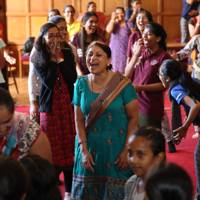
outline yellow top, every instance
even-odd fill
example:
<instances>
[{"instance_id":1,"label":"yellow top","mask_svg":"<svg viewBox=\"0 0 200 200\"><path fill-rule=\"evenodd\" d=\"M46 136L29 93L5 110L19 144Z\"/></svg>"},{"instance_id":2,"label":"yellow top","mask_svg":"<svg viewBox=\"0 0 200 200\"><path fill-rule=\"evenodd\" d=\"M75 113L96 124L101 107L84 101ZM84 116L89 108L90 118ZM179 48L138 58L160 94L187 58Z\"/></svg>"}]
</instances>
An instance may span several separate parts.
<instances>
[{"instance_id":1,"label":"yellow top","mask_svg":"<svg viewBox=\"0 0 200 200\"><path fill-rule=\"evenodd\" d=\"M71 24L67 24L67 29L69 36L70 41L72 41L75 34L80 31L81 24L80 21L75 21Z\"/></svg>"}]
</instances>

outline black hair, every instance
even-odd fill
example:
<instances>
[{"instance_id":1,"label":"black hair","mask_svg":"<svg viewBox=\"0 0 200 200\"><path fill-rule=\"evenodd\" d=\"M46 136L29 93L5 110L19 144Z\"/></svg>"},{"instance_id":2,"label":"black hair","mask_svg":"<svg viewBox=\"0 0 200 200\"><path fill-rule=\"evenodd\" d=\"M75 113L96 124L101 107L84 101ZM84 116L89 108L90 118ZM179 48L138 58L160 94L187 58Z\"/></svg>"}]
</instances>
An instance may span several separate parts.
<instances>
[{"instance_id":1,"label":"black hair","mask_svg":"<svg viewBox=\"0 0 200 200\"><path fill-rule=\"evenodd\" d=\"M25 196L29 188L29 182L28 175L26 172L26 171L20 163L20 162L11 157L5 157L1 156L0 159L0 199L3 200L21 200L24 194Z\"/></svg>"},{"instance_id":2,"label":"black hair","mask_svg":"<svg viewBox=\"0 0 200 200\"><path fill-rule=\"evenodd\" d=\"M138 15L142 13L143 14L147 17L149 23L152 22L153 22L153 18L152 13L147 10L142 8L142 9L137 12L136 17L136 19Z\"/></svg>"},{"instance_id":3,"label":"black hair","mask_svg":"<svg viewBox=\"0 0 200 200\"><path fill-rule=\"evenodd\" d=\"M82 21L83 26L91 17L95 16L97 19L98 21L98 17L96 13L94 12L86 12L83 17L81 23Z\"/></svg>"},{"instance_id":4,"label":"black hair","mask_svg":"<svg viewBox=\"0 0 200 200\"><path fill-rule=\"evenodd\" d=\"M56 15L56 16L51 17L48 22L52 23L57 24L66 20L65 19L63 16Z\"/></svg>"},{"instance_id":5,"label":"black hair","mask_svg":"<svg viewBox=\"0 0 200 200\"><path fill-rule=\"evenodd\" d=\"M94 4L96 5L97 4L93 1L89 1L87 4L87 11L89 7Z\"/></svg>"},{"instance_id":6,"label":"black hair","mask_svg":"<svg viewBox=\"0 0 200 200\"><path fill-rule=\"evenodd\" d=\"M30 54L32 49L34 45L35 39L35 37L28 37L23 46L23 53L27 53Z\"/></svg>"},{"instance_id":7,"label":"black hair","mask_svg":"<svg viewBox=\"0 0 200 200\"><path fill-rule=\"evenodd\" d=\"M115 8L115 11L118 9L122 10L123 13L125 13L125 11L124 7L118 6Z\"/></svg>"},{"instance_id":8,"label":"black hair","mask_svg":"<svg viewBox=\"0 0 200 200\"><path fill-rule=\"evenodd\" d=\"M145 191L148 199L151 200L181 200L192 200L193 194L193 188L191 178L183 168L175 164L171 163L153 172L149 176L146 181L145 187Z\"/></svg>"},{"instance_id":9,"label":"black hair","mask_svg":"<svg viewBox=\"0 0 200 200\"><path fill-rule=\"evenodd\" d=\"M14 113L15 108L15 104L13 99L10 93L6 90L2 88L0 88L0 106L6 106L6 107L10 113Z\"/></svg>"},{"instance_id":10,"label":"black hair","mask_svg":"<svg viewBox=\"0 0 200 200\"><path fill-rule=\"evenodd\" d=\"M160 41L158 43L160 48L165 49L163 50L167 50L166 40L167 38L167 34L163 27L159 24L154 22L152 22L148 23L145 27L146 28L148 28L152 33L158 37L160 37Z\"/></svg>"},{"instance_id":11,"label":"black hair","mask_svg":"<svg viewBox=\"0 0 200 200\"><path fill-rule=\"evenodd\" d=\"M177 84L181 84L187 91L189 95L189 96L194 97L199 100L200 100L200 84L192 79L190 74L184 70L182 65L181 62L171 59L167 59L163 61L159 69L162 74L162 76L167 77L169 77L171 81L170 86L170 88Z\"/></svg>"},{"instance_id":12,"label":"black hair","mask_svg":"<svg viewBox=\"0 0 200 200\"><path fill-rule=\"evenodd\" d=\"M64 8L63 12L65 12L65 9L69 7L69 9L70 7L75 14L75 8L70 4L67 5L65 5Z\"/></svg>"},{"instance_id":13,"label":"black hair","mask_svg":"<svg viewBox=\"0 0 200 200\"><path fill-rule=\"evenodd\" d=\"M98 41L95 41L93 42L89 45L87 49L91 48L93 46L97 46L103 50L106 54L108 58L111 58L111 51L110 47L106 44L102 42Z\"/></svg>"},{"instance_id":14,"label":"black hair","mask_svg":"<svg viewBox=\"0 0 200 200\"><path fill-rule=\"evenodd\" d=\"M82 50L83 54L83 58L82 63L83 61L83 66L86 67L85 53L88 45L87 40L87 34L84 27L83 26L91 17L95 16L97 19L98 21L98 17L96 13L94 12L86 12L83 17L81 23L82 23L82 27L79 33L80 35L80 47ZM92 41L96 41L100 38L98 34L98 33L97 29L91 36L92 36Z\"/></svg>"},{"instance_id":15,"label":"black hair","mask_svg":"<svg viewBox=\"0 0 200 200\"><path fill-rule=\"evenodd\" d=\"M41 26L40 31L38 38L37 38L34 46L35 48L35 50L32 56L31 57L31 62L33 62L34 66L39 67L45 67L50 61L50 53L46 45L45 38L44 40L44 36L48 31L50 29L56 27L58 29L56 25L53 23L48 22Z\"/></svg>"},{"instance_id":16,"label":"black hair","mask_svg":"<svg viewBox=\"0 0 200 200\"><path fill-rule=\"evenodd\" d=\"M131 3L139 1L140 2L142 1L140 0L131 0Z\"/></svg>"},{"instance_id":17,"label":"black hair","mask_svg":"<svg viewBox=\"0 0 200 200\"><path fill-rule=\"evenodd\" d=\"M30 154L20 160L20 161L24 167L27 171L30 178L31 184L31 186L27 194L26 199L27 200L34 200L38 199L47 200L62 200L61 195L58 186L54 167L53 166L49 161L37 155Z\"/></svg>"},{"instance_id":18,"label":"black hair","mask_svg":"<svg viewBox=\"0 0 200 200\"><path fill-rule=\"evenodd\" d=\"M111 58L111 51L110 47L106 44L102 42L98 41L96 41L92 42L88 47L87 50L94 46L97 46L103 50L106 54L108 58ZM112 68L112 64L111 64L106 68L109 70L113 69Z\"/></svg>"},{"instance_id":19,"label":"black hair","mask_svg":"<svg viewBox=\"0 0 200 200\"><path fill-rule=\"evenodd\" d=\"M146 126L139 128L134 134L135 138L139 137L143 137L147 139L147 140L151 142L151 147L152 151L155 156L162 152L166 153L165 152L165 139L160 129L153 127L147 126Z\"/></svg>"},{"instance_id":20,"label":"black hair","mask_svg":"<svg viewBox=\"0 0 200 200\"><path fill-rule=\"evenodd\" d=\"M134 22L136 23L136 19L138 15L142 13L143 14L147 17L148 21L148 23L154 22L153 21L153 17L151 13L152 12L150 12L147 10L142 8L137 12ZM138 30L137 23L136 25L136 29L140 34L139 28Z\"/></svg>"},{"instance_id":21,"label":"black hair","mask_svg":"<svg viewBox=\"0 0 200 200\"><path fill-rule=\"evenodd\" d=\"M61 14L59 10L59 9L54 8L50 10L49 9L48 13L53 12L55 13L55 16L58 16L56 15L60 16Z\"/></svg>"},{"instance_id":22,"label":"black hair","mask_svg":"<svg viewBox=\"0 0 200 200\"><path fill-rule=\"evenodd\" d=\"M181 63L175 60L171 59L167 59L163 61L160 67L160 71L162 74L162 76L167 77L171 77L169 78L173 81L177 80L182 76L183 72L182 68Z\"/></svg>"}]
</instances>

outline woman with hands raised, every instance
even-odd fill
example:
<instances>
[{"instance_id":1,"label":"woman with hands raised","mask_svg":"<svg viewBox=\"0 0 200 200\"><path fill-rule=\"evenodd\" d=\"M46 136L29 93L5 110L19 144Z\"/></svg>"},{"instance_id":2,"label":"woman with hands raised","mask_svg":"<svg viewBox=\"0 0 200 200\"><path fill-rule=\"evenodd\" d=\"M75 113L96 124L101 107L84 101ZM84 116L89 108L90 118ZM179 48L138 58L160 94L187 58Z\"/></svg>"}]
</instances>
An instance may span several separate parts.
<instances>
[{"instance_id":1,"label":"woman with hands raised","mask_svg":"<svg viewBox=\"0 0 200 200\"><path fill-rule=\"evenodd\" d=\"M114 12L112 13L111 18L107 25L106 30L107 32L110 36L110 40L109 45L112 51L112 59L113 71L122 73L123 75L125 69L127 56L126 57L127 52L128 42L129 35L131 34L131 27L130 22L125 21L125 11L123 7L116 7Z\"/></svg>"},{"instance_id":2,"label":"woman with hands raised","mask_svg":"<svg viewBox=\"0 0 200 200\"><path fill-rule=\"evenodd\" d=\"M31 61L35 67L36 72L42 82L39 98L40 125L42 130L46 133L50 142L52 151L53 163L54 164L58 179L60 172L64 173L66 196L70 196L72 178L72 174L74 151L74 143L75 133L73 109L71 103L73 94L74 84L77 78L75 60L71 48L63 48L62 43L61 33L56 25L50 22L45 24L41 27L39 36L36 41L35 45L35 49L31 58Z\"/></svg>"},{"instance_id":3,"label":"woman with hands raised","mask_svg":"<svg viewBox=\"0 0 200 200\"><path fill-rule=\"evenodd\" d=\"M137 92L139 103L139 126L154 126L161 129L161 123L163 116L164 111L164 107L163 92L164 88L157 75L160 66L162 61L170 57L166 50L166 38L167 36L165 31L162 26L156 23L150 23L146 25L142 35L142 38L137 41L133 47L134 54L132 54L130 61L127 65L125 69L125 75L129 77L132 81L135 88Z\"/></svg>"}]
</instances>

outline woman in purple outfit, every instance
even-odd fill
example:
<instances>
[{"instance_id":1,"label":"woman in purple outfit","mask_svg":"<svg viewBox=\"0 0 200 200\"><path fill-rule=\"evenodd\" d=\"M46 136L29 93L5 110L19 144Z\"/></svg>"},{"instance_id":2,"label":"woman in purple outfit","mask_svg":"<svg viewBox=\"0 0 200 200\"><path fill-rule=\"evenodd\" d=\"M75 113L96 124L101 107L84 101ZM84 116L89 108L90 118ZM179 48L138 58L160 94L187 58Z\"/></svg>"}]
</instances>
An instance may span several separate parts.
<instances>
[{"instance_id":1,"label":"woman in purple outfit","mask_svg":"<svg viewBox=\"0 0 200 200\"><path fill-rule=\"evenodd\" d=\"M112 61L113 71L118 72L124 73L124 68L125 70L127 55L126 57L127 52L128 42L129 35L131 34L131 26L125 20L125 11L123 7L116 7L115 11L112 14L111 19L108 24L106 28L107 33L111 34L109 46L110 46L112 53Z\"/></svg>"}]
</instances>

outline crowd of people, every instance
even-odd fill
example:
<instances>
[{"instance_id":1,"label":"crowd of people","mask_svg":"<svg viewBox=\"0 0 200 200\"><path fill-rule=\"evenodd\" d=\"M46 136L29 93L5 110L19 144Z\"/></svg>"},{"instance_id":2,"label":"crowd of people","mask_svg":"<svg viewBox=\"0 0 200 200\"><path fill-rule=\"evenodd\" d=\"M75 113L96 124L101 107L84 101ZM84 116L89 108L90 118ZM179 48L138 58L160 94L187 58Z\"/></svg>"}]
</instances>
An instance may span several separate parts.
<instances>
[{"instance_id":1,"label":"crowd of people","mask_svg":"<svg viewBox=\"0 0 200 200\"><path fill-rule=\"evenodd\" d=\"M27 40L24 49L24 57L28 57L30 65L28 83L30 106L30 116L15 111L15 103L7 88L0 88L0 149L2 157L0 157L0 199L61 200L62 196L59 189L61 171L64 177L65 200L152 200L156 199L163 200L179 199L184 200L192 200L196 193L196 200L200 200L200 139L199 135L200 115L200 72L199 68L200 36L196 26L200 23L198 14L199 0L183 0L183 14L181 18L182 42L188 42L185 28L187 23L191 38L186 46L174 55L170 55L167 50L167 34L163 26L153 21L151 12L142 7L142 0L132 0L130 8L126 10L122 7L116 7L108 21L103 12L98 12L96 3L92 1L88 3L86 12L76 19L76 9L71 5L66 5L62 14L57 8L49 11L46 23L41 26L38 36ZM186 135L190 124L194 125L196 136L198 140L195 151L196 192L194 192L190 177L181 167L167 162L165 144L168 143L168 152L176 152L175 145L179 144ZM172 120L171 127L164 111L164 93L167 88L172 106ZM182 61L189 58L192 50L196 50L196 55L191 76L185 69ZM12 57L3 52L6 44L0 41L1 70L5 64L5 60L12 63L16 62ZM182 121L180 115L180 105L184 107L187 117ZM163 130L163 120L169 131L166 135ZM0 71L0 84L6 82ZM24 183L19 185L19 179Z\"/></svg>"}]
</instances>

